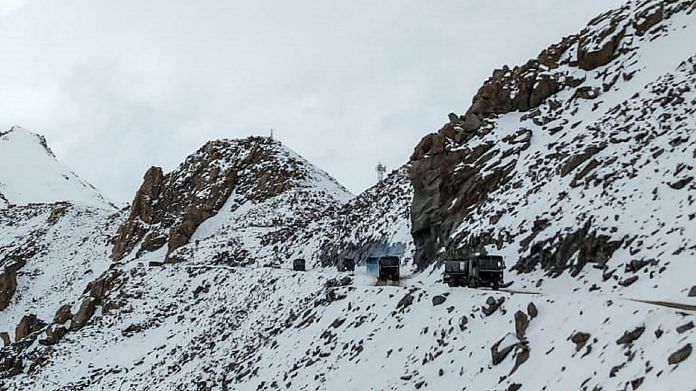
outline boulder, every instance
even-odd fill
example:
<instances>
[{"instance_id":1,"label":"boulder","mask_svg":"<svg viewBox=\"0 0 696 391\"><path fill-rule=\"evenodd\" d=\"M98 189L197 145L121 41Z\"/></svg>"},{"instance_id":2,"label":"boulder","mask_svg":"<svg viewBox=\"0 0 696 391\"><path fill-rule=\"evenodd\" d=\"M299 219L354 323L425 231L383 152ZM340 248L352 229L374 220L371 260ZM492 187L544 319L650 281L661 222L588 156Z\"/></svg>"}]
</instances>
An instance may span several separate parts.
<instances>
[{"instance_id":1,"label":"boulder","mask_svg":"<svg viewBox=\"0 0 696 391\"><path fill-rule=\"evenodd\" d=\"M694 328L694 323L695 322L691 321L689 322L678 327L677 327L676 331L680 334L682 334Z\"/></svg>"},{"instance_id":2,"label":"boulder","mask_svg":"<svg viewBox=\"0 0 696 391\"><path fill-rule=\"evenodd\" d=\"M6 332L0 332L0 340L2 340L3 344L3 346L9 346L11 343L10 337L8 333Z\"/></svg>"},{"instance_id":3,"label":"boulder","mask_svg":"<svg viewBox=\"0 0 696 391\"><path fill-rule=\"evenodd\" d=\"M446 301L446 297L442 295L437 295L432 298L432 302L433 306L437 306L444 303Z\"/></svg>"},{"instance_id":4,"label":"boulder","mask_svg":"<svg viewBox=\"0 0 696 391\"><path fill-rule=\"evenodd\" d=\"M54 324L46 328L46 338L39 340L42 345L53 345L59 342L59 341L68 331L66 327Z\"/></svg>"},{"instance_id":5,"label":"boulder","mask_svg":"<svg viewBox=\"0 0 696 391\"><path fill-rule=\"evenodd\" d=\"M75 315L70 327L70 331L75 331L79 330L84 327L94 314L96 309L97 299L93 297L89 296L84 298L80 306L78 311Z\"/></svg>"},{"instance_id":6,"label":"boulder","mask_svg":"<svg viewBox=\"0 0 696 391\"><path fill-rule=\"evenodd\" d=\"M55 315L54 318L53 322L57 324L63 324L72 319L73 316L71 312L71 307L69 304L65 304L61 306L60 306Z\"/></svg>"},{"instance_id":7,"label":"boulder","mask_svg":"<svg viewBox=\"0 0 696 391\"><path fill-rule=\"evenodd\" d=\"M504 297L500 297L497 301L493 296L489 296L486 302L486 306L482 306L482 311L484 315L489 316L492 314L504 303L505 299Z\"/></svg>"},{"instance_id":8,"label":"boulder","mask_svg":"<svg viewBox=\"0 0 696 391\"><path fill-rule=\"evenodd\" d=\"M696 297L696 285L695 285L694 286L693 285L689 291L688 296L689 297Z\"/></svg>"},{"instance_id":9,"label":"boulder","mask_svg":"<svg viewBox=\"0 0 696 391\"><path fill-rule=\"evenodd\" d=\"M619 345L625 345L633 343L636 340L643 334L645 330L645 326L640 326L631 331L625 331L622 337L621 337L615 342Z\"/></svg>"},{"instance_id":10,"label":"boulder","mask_svg":"<svg viewBox=\"0 0 696 391\"><path fill-rule=\"evenodd\" d=\"M529 324L529 320L527 316L524 312L518 310L514 315L515 323L515 329L517 338L521 340L525 338L526 331Z\"/></svg>"},{"instance_id":11,"label":"boulder","mask_svg":"<svg viewBox=\"0 0 696 391\"><path fill-rule=\"evenodd\" d=\"M671 365L675 365L680 363L687 359L690 355L692 351L692 345L689 343L683 347L670 355L668 358L668 363Z\"/></svg>"},{"instance_id":12,"label":"boulder","mask_svg":"<svg viewBox=\"0 0 696 391\"><path fill-rule=\"evenodd\" d=\"M536 306L533 302L530 302L527 307L527 314L532 318L534 318L538 316L538 310Z\"/></svg>"},{"instance_id":13,"label":"boulder","mask_svg":"<svg viewBox=\"0 0 696 391\"><path fill-rule=\"evenodd\" d=\"M411 305L413 302L414 297L409 293L407 293L397 304L396 308L399 309L404 309Z\"/></svg>"},{"instance_id":14,"label":"boulder","mask_svg":"<svg viewBox=\"0 0 696 391\"><path fill-rule=\"evenodd\" d=\"M591 336L589 333L581 332L577 332L572 335L570 339L576 346L576 351L579 351L584 347Z\"/></svg>"},{"instance_id":15,"label":"boulder","mask_svg":"<svg viewBox=\"0 0 696 391\"><path fill-rule=\"evenodd\" d=\"M6 267L0 274L0 311L1 311L8 307L15 292L17 285L16 276L16 272L14 267Z\"/></svg>"},{"instance_id":16,"label":"boulder","mask_svg":"<svg viewBox=\"0 0 696 391\"><path fill-rule=\"evenodd\" d=\"M502 362L506 358L516 345L514 344L508 346L500 350L500 346L505 339L503 338L497 342L491 347L491 351L492 361L493 365L497 365Z\"/></svg>"},{"instance_id":17,"label":"boulder","mask_svg":"<svg viewBox=\"0 0 696 391\"><path fill-rule=\"evenodd\" d=\"M18 341L43 328L47 324L40 319L34 314L29 315L25 315L20 321L15 330L15 341Z\"/></svg>"}]
</instances>

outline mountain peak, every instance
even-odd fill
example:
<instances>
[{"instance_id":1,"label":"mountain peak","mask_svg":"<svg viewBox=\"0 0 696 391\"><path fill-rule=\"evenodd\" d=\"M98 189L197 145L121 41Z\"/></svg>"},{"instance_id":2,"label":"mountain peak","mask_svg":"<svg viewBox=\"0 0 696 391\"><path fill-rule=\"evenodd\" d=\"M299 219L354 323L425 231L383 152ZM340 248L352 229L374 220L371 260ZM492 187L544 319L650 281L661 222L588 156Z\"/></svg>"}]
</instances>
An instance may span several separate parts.
<instances>
[{"instance_id":1,"label":"mountain peak","mask_svg":"<svg viewBox=\"0 0 696 391\"><path fill-rule=\"evenodd\" d=\"M114 208L113 204L106 199L97 189L59 162L43 136L18 126L14 126L7 131L0 133L0 184L0 207L16 204L49 203L64 201L105 208Z\"/></svg>"}]
</instances>

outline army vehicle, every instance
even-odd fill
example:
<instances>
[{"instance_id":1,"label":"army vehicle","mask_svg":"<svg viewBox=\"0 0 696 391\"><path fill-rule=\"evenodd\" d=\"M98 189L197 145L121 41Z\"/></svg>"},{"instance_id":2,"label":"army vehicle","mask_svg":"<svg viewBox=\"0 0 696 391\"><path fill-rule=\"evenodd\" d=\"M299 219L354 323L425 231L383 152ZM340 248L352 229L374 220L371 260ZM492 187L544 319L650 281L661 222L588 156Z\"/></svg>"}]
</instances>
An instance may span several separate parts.
<instances>
[{"instance_id":1,"label":"army vehicle","mask_svg":"<svg viewBox=\"0 0 696 391\"><path fill-rule=\"evenodd\" d=\"M399 281L400 275L400 259L395 256L387 256L379 258L378 263L378 281Z\"/></svg>"},{"instance_id":2,"label":"army vehicle","mask_svg":"<svg viewBox=\"0 0 696 391\"><path fill-rule=\"evenodd\" d=\"M445 268L442 281L451 287L464 286L472 288L477 288L483 286L491 287L496 290L504 283L504 273L505 265L502 256L491 255L477 256L451 258L444 260Z\"/></svg>"},{"instance_id":3,"label":"army vehicle","mask_svg":"<svg viewBox=\"0 0 696 391\"><path fill-rule=\"evenodd\" d=\"M294 260L293 261L293 270L296 271L306 271L306 263L305 259L296 259Z\"/></svg>"},{"instance_id":4,"label":"army vehicle","mask_svg":"<svg viewBox=\"0 0 696 391\"><path fill-rule=\"evenodd\" d=\"M355 260L352 258L342 258L338 260L337 267L338 271L344 272L351 271L355 271Z\"/></svg>"}]
</instances>

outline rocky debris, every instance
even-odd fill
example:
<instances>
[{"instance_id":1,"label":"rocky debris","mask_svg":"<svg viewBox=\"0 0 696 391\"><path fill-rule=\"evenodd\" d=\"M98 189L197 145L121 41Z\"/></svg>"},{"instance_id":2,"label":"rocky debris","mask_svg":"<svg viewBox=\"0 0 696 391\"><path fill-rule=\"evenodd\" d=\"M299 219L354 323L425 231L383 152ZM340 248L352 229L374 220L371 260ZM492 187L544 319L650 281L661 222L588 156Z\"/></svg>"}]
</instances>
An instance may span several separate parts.
<instances>
[{"instance_id":1,"label":"rocky debris","mask_svg":"<svg viewBox=\"0 0 696 391\"><path fill-rule=\"evenodd\" d=\"M493 296L489 296L486 301L486 306L482 306L481 309L484 314L484 315L489 316L493 314L504 302L505 298L501 296L501 297L496 300Z\"/></svg>"},{"instance_id":2,"label":"rocky debris","mask_svg":"<svg viewBox=\"0 0 696 391\"><path fill-rule=\"evenodd\" d=\"M80 306L78 311L75 315L70 327L70 331L75 331L79 330L87 324L94 314L97 306L98 299L91 296L88 296L83 299Z\"/></svg>"},{"instance_id":3,"label":"rocky debris","mask_svg":"<svg viewBox=\"0 0 696 391\"><path fill-rule=\"evenodd\" d=\"M330 279L325 283L325 287L328 288L333 288L337 287L348 286L352 284L353 280L350 276L346 276L339 279Z\"/></svg>"},{"instance_id":4,"label":"rocky debris","mask_svg":"<svg viewBox=\"0 0 696 391\"><path fill-rule=\"evenodd\" d=\"M676 328L676 331L680 334L682 334L694 328L694 322L692 321L689 322L680 326Z\"/></svg>"},{"instance_id":5,"label":"rocky debris","mask_svg":"<svg viewBox=\"0 0 696 391\"><path fill-rule=\"evenodd\" d=\"M21 340L33 333L41 329L46 326L46 323L40 319L34 314L25 315L20 321L15 330L15 341Z\"/></svg>"},{"instance_id":6,"label":"rocky debris","mask_svg":"<svg viewBox=\"0 0 696 391\"><path fill-rule=\"evenodd\" d=\"M526 331L529 325L529 320L527 316L524 312L518 310L514 313L516 337L522 341L525 337Z\"/></svg>"},{"instance_id":7,"label":"rocky debris","mask_svg":"<svg viewBox=\"0 0 696 391\"><path fill-rule=\"evenodd\" d=\"M56 313L54 317L53 322L57 324L63 324L72 319L73 316L71 312L71 305L67 304L65 304L60 306Z\"/></svg>"},{"instance_id":8,"label":"rocky debris","mask_svg":"<svg viewBox=\"0 0 696 391\"><path fill-rule=\"evenodd\" d=\"M622 286L627 287L631 285L636 282L639 278L637 275L633 275L633 276L628 277L620 281L619 282L618 284Z\"/></svg>"},{"instance_id":9,"label":"rocky debris","mask_svg":"<svg viewBox=\"0 0 696 391\"><path fill-rule=\"evenodd\" d=\"M579 351L584 347L591 336L589 333L581 332L578 331L571 336L570 339L576 346L576 351Z\"/></svg>"},{"instance_id":10,"label":"rocky debris","mask_svg":"<svg viewBox=\"0 0 696 391\"><path fill-rule=\"evenodd\" d=\"M622 337L621 337L615 342L619 345L627 345L632 343L642 336L645 330L645 326L640 326L631 331L625 331Z\"/></svg>"},{"instance_id":11,"label":"rocky debris","mask_svg":"<svg viewBox=\"0 0 696 391\"><path fill-rule=\"evenodd\" d=\"M6 332L0 332L0 340L2 340L3 344L3 346L9 346L11 343L10 337L8 333Z\"/></svg>"},{"instance_id":12,"label":"rocky debris","mask_svg":"<svg viewBox=\"0 0 696 391\"><path fill-rule=\"evenodd\" d=\"M538 315L538 310L536 306L533 302L530 302L527 307L527 314L532 318L536 318Z\"/></svg>"},{"instance_id":13,"label":"rocky debris","mask_svg":"<svg viewBox=\"0 0 696 391\"><path fill-rule=\"evenodd\" d=\"M446 297L442 295L437 295L432 298L432 302L433 306L437 306L442 304L446 301Z\"/></svg>"},{"instance_id":14,"label":"rocky debris","mask_svg":"<svg viewBox=\"0 0 696 391\"><path fill-rule=\"evenodd\" d=\"M675 365L680 363L687 359L691 355L692 349L692 345L689 343L670 355L668 358L668 363L671 365Z\"/></svg>"}]
</instances>

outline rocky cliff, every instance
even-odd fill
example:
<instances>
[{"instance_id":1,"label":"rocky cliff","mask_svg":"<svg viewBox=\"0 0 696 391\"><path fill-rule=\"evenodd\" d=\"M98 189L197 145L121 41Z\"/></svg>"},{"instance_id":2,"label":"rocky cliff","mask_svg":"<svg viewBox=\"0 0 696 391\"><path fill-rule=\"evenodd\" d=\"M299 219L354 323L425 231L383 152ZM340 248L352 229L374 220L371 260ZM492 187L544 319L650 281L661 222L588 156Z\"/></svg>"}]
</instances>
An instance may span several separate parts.
<instances>
[{"instance_id":1,"label":"rocky cliff","mask_svg":"<svg viewBox=\"0 0 696 391\"><path fill-rule=\"evenodd\" d=\"M568 37L542 51L538 57L518 67L497 69L476 94L470 108L462 115L451 114L449 122L438 131L425 137L413 152L411 178L413 183L412 228L418 265L423 269L449 248L472 252L493 251L505 254L518 272L526 273L541 269L548 276L557 276L567 270L577 276L587 263L603 271L608 285L631 284L638 269L653 275L665 272L666 263L682 264L695 255L693 202L696 147L694 119L696 74L693 40L696 5L695 1L633 2L594 18L580 33ZM691 283L680 277L674 266L675 295L683 295Z\"/></svg>"}]
</instances>

